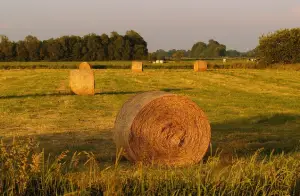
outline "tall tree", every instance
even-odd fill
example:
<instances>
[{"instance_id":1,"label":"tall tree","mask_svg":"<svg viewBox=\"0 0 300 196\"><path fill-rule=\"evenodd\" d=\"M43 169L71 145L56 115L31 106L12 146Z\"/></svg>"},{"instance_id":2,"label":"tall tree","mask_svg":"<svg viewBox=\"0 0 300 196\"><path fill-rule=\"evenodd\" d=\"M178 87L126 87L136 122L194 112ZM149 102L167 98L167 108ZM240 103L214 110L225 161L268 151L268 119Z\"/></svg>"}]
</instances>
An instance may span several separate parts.
<instances>
[{"instance_id":1,"label":"tall tree","mask_svg":"<svg viewBox=\"0 0 300 196\"><path fill-rule=\"evenodd\" d=\"M29 60L29 56L28 51L26 47L25 41L20 41L16 43L16 60L19 61L27 61Z\"/></svg>"},{"instance_id":2,"label":"tall tree","mask_svg":"<svg viewBox=\"0 0 300 196\"><path fill-rule=\"evenodd\" d=\"M131 55L133 59L137 60L146 59L148 55L147 43L140 34L132 30L126 32L126 36L129 38L131 45L132 50L132 54Z\"/></svg>"},{"instance_id":3,"label":"tall tree","mask_svg":"<svg viewBox=\"0 0 300 196\"><path fill-rule=\"evenodd\" d=\"M33 35L29 35L25 37L24 42L25 47L28 53L28 60L32 61L36 61L40 60L40 58L39 56L41 43L40 42L37 38L38 37L31 36Z\"/></svg>"},{"instance_id":4,"label":"tall tree","mask_svg":"<svg viewBox=\"0 0 300 196\"><path fill-rule=\"evenodd\" d=\"M60 43L59 43L57 39L51 39L47 41L48 45L47 43L48 48L47 46L47 51L49 58L48 60L53 61L57 61L63 59L64 52L63 48Z\"/></svg>"},{"instance_id":5,"label":"tall tree","mask_svg":"<svg viewBox=\"0 0 300 196\"><path fill-rule=\"evenodd\" d=\"M14 59L15 53L15 44L9 40L7 36L2 35L1 37L0 35L0 60L5 61L12 61Z\"/></svg>"}]
</instances>

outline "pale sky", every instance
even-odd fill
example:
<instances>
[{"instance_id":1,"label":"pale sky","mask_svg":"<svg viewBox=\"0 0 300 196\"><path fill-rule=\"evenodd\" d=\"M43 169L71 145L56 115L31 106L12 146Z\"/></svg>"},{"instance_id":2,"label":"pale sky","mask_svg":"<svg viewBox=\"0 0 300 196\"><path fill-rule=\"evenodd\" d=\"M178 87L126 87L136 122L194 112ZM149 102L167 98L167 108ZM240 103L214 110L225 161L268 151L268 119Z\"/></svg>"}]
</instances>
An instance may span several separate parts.
<instances>
[{"instance_id":1,"label":"pale sky","mask_svg":"<svg viewBox=\"0 0 300 196\"><path fill-rule=\"evenodd\" d=\"M149 50L152 51L159 49L190 49L195 42L200 41L206 42L212 38L226 45L228 49L236 49L242 51L254 48L258 43L258 37L263 34L283 28L287 28L300 27L300 0L147 0L29 0L0 0L0 34L5 34L12 40L19 40L30 34L36 36L40 39L47 39L51 37L56 37L64 35L84 35L90 33L95 33L99 34L106 33L109 35L111 31L116 31L122 35L128 30L134 30L141 34L147 42Z\"/></svg>"}]
</instances>

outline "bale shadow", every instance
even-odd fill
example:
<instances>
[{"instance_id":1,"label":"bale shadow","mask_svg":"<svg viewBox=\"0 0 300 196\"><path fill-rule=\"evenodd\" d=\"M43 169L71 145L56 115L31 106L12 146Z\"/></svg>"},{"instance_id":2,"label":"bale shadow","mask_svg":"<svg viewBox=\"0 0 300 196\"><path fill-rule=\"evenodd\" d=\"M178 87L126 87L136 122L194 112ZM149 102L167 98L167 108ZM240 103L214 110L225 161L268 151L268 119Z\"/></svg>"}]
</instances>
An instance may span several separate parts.
<instances>
[{"instance_id":1,"label":"bale shadow","mask_svg":"<svg viewBox=\"0 0 300 196\"><path fill-rule=\"evenodd\" d=\"M135 94L143 93L151 91L153 90L151 90L147 91L119 91L97 92L96 95L118 95ZM172 92L175 92L187 90L191 90L194 88L163 88L156 91Z\"/></svg>"},{"instance_id":2,"label":"bale shadow","mask_svg":"<svg viewBox=\"0 0 300 196\"><path fill-rule=\"evenodd\" d=\"M36 93L32 94L18 95L14 95L0 96L0 99L18 99L27 98L44 97L50 97L67 96L74 96L75 94L69 91L68 92L64 92L48 93Z\"/></svg>"},{"instance_id":3,"label":"bale shadow","mask_svg":"<svg viewBox=\"0 0 300 196\"><path fill-rule=\"evenodd\" d=\"M230 160L235 156L241 157L254 155L252 154L260 149L262 150L261 154L264 155L287 153L296 152L300 151L300 114L279 114L263 116L259 116L248 118L242 118L221 123L211 123L212 135L212 144L211 148L207 154L206 158L211 155L221 154L221 158Z\"/></svg>"},{"instance_id":4,"label":"bale shadow","mask_svg":"<svg viewBox=\"0 0 300 196\"><path fill-rule=\"evenodd\" d=\"M37 93L21 95L14 95L0 96L0 99L16 99L29 98L46 97L50 97L69 96L75 96L75 94L73 92L69 91L59 91L61 92L47 93ZM132 94L136 94L141 93L148 92L150 91L108 91L106 92L96 92L95 95L121 95ZM165 88L161 89L158 90L162 91L169 92L174 92L187 90L191 90L192 88Z\"/></svg>"}]
</instances>

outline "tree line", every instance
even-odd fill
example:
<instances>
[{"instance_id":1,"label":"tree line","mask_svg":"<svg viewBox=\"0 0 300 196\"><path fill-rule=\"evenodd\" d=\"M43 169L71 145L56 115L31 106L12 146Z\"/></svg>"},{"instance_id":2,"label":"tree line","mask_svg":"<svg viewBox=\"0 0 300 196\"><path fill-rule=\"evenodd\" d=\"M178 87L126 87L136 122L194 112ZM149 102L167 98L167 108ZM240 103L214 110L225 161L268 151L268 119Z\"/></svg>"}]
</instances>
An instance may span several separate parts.
<instances>
[{"instance_id":1,"label":"tree line","mask_svg":"<svg viewBox=\"0 0 300 196\"><path fill-rule=\"evenodd\" d=\"M132 30L130 30L123 36L116 32L112 32L109 37L107 34L98 35L94 34L89 34L82 37L78 36L64 36L41 41L36 36L29 35L22 40L16 42L10 41L7 36L0 36L0 61L74 61L79 61L83 60L86 61L119 60L139 60L146 59L148 55L147 43L140 34Z\"/></svg>"},{"instance_id":2,"label":"tree line","mask_svg":"<svg viewBox=\"0 0 300 196\"><path fill-rule=\"evenodd\" d=\"M0 36L0 61L96 61L119 60L170 60L180 60L183 58L208 58L231 57L254 57L258 55L258 48L244 53L236 50L226 50L226 46L212 39L209 40L207 44L201 41L194 44L190 50L180 50L174 49L167 51L160 49L152 53L148 53L147 43L141 35L130 29L125 35L121 35L116 32L112 32L109 37L107 34L98 35L96 34L89 34L82 37L78 36L64 36L41 41L36 36L29 35L22 40L16 42L10 41L8 37L4 35Z\"/></svg>"},{"instance_id":3,"label":"tree line","mask_svg":"<svg viewBox=\"0 0 300 196\"><path fill-rule=\"evenodd\" d=\"M210 39L207 44L201 41L194 44L190 50L178 50L174 49L166 51L161 49L157 50L156 52L150 53L149 54L149 60L163 60L167 59L179 60L183 58L210 58L231 57L255 57L256 53L252 50L245 52L240 52L236 50L227 50L225 45L221 44L217 41Z\"/></svg>"}]
</instances>

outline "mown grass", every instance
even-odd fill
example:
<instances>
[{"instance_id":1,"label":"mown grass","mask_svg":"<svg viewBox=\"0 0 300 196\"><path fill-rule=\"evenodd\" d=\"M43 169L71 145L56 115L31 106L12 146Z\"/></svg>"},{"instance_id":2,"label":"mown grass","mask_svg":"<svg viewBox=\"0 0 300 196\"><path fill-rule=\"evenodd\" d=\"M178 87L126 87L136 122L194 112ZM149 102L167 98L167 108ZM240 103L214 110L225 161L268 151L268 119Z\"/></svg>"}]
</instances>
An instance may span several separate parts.
<instances>
[{"instance_id":1,"label":"mown grass","mask_svg":"<svg viewBox=\"0 0 300 196\"><path fill-rule=\"evenodd\" d=\"M101 193L121 195L186 195L190 194L209 195L262 195L266 194L281 195L297 195L299 190L299 178L300 104L300 73L295 71L273 70L213 70L202 73L195 73L191 70L147 70L141 74L133 73L129 70L96 70L96 95L92 97L83 97L72 95L68 87L68 70L1 70L0 75L0 137L3 141L0 157L1 172L0 192L29 194L57 194L68 193L79 194ZM141 165L133 166L123 158L116 162L116 153L111 134L116 114L127 99L137 93L151 90L162 90L186 96L192 99L205 111L212 125L212 146L201 164L187 168L162 168ZM18 144L18 141L29 137L37 141L32 144L27 142ZM13 137L18 138L13 145L9 145Z\"/></svg>"}]
</instances>

